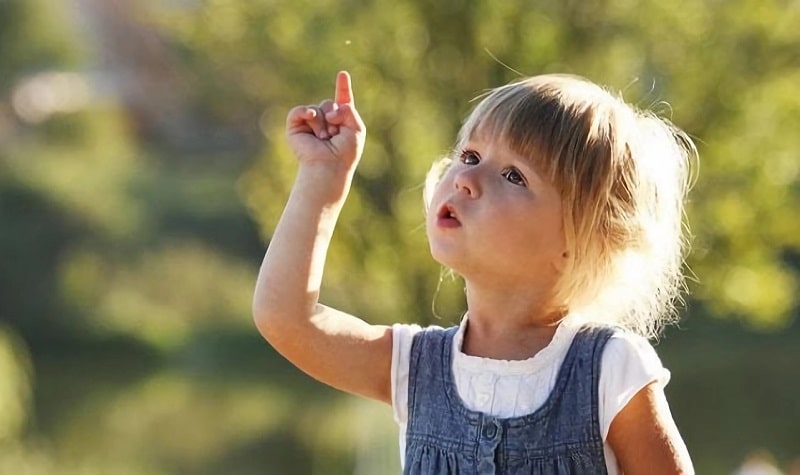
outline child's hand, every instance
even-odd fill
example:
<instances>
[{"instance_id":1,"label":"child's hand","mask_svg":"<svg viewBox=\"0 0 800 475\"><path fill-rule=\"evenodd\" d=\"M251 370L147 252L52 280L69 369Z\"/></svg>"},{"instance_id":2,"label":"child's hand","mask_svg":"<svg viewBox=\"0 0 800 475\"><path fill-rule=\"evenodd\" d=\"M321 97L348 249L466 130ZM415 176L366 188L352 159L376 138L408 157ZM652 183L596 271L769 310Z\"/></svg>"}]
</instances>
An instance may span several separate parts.
<instances>
[{"instance_id":1,"label":"child's hand","mask_svg":"<svg viewBox=\"0 0 800 475\"><path fill-rule=\"evenodd\" d=\"M289 144L301 165L308 165L332 167L335 171L350 172L355 167L362 153L366 134L366 129L355 108L349 73L343 71L338 73L336 80L335 99L322 101L318 106L297 106L290 111L287 118L286 131Z\"/></svg>"}]
</instances>

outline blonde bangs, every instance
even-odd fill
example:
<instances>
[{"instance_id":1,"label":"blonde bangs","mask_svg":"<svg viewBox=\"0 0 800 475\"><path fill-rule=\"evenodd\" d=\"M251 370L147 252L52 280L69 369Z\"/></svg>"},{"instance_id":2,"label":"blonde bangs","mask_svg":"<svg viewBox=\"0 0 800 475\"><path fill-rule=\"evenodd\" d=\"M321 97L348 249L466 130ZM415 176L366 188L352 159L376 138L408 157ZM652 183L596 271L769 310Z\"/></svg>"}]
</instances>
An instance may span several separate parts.
<instances>
[{"instance_id":1,"label":"blonde bangs","mask_svg":"<svg viewBox=\"0 0 800 475\"><path fill-rule=\"evenodd\" d=\"M517 82L490 91L473 110L464 123L459 133L457 144L457 149L463 149L470 140L477 138L501 139L516 153L529 159L541 176L552 181L554 172L557 168L552 161L543 159L549 152L544 147L548 142L546 133L541 126L550 122L548 112L531 92L525 82Z\"/></svg>"}]
</instances>

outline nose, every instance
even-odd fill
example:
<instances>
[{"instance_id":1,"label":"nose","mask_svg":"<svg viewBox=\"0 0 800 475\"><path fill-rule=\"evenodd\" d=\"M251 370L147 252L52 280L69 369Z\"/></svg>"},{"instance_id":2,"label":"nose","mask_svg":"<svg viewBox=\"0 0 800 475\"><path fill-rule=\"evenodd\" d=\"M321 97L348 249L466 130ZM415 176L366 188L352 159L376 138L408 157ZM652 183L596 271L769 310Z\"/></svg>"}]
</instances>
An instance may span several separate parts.
<instances>
[{"instance_id":1,"label":"nose","mask_svg":"<svg viewBox=\"0 0 800 475\"><path fill-rule=\"evenodd\" d=\"M466 193L471 197L476 198L480 195L481 190L476 167L471 167L457 171L453 181L456 190Z\"/></svg>"}]
</instances>

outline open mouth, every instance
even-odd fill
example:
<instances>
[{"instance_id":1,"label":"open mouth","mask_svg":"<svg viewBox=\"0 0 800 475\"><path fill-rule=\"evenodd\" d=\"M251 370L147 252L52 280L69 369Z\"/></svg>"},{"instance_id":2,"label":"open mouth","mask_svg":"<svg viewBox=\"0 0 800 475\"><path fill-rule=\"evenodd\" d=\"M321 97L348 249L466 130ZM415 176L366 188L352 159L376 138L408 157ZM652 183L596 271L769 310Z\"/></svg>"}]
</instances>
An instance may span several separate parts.
<instances>
[{"instance_id":1,"label":"open mouth","mask_svg":"<svg viewBox=\"0 0 800 475\"><path fill-rule=\"evenodd\" d=\"M443 205L437 214L437 224L442 227L457 227L461 225L454 211L453 207L448 204Z\"/></svg>"}]
</instances>

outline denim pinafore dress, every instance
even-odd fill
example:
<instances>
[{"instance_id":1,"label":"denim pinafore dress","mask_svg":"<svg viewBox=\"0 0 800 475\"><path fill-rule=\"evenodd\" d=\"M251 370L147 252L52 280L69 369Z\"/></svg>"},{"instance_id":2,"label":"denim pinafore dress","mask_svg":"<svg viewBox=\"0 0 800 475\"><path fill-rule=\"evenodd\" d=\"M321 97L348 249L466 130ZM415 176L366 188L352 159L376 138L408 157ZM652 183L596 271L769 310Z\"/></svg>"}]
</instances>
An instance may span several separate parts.
<instances>
[{"instance_id":1,"label":"denim pinafore dress","mask_svg":"<svg viewBox=\"0 0 800 475\"><path fill-rule=\"evenodd\" d=\"M615 330L607 327L587 326L577 332L561 366L553 390L543 405L532 414L511 418L500 418L469 410L458 396L452 373L452 341L458 327L445 329L430 328L416 334L413 339L410 358L407 429L404 474L535 474L540 475L607 474L598 414L598 385L603 347Z\"/></svg>"}]
</instances>

